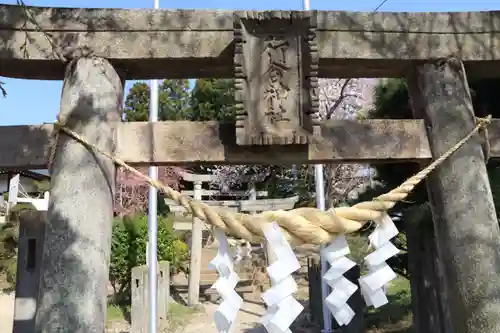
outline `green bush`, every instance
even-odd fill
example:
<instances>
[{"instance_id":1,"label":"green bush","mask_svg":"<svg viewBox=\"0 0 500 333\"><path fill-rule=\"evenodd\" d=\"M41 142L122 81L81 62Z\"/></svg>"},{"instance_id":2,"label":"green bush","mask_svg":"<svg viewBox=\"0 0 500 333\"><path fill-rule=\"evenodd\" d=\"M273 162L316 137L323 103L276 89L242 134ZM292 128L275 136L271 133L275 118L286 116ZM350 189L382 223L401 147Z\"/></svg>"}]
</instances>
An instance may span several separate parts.
<instances>
[{"instance_id":1,"label":"green bush","mask_svg":"<svg viewBox=\"0 0 500 333\"><path fill-rule=\"evenodd\" d=\"M0 226L0 280L2 283L3 291L12 292L15 288L17 268L17 252L19 241L19 213L17 210L12 212L7 222Z\"/></svg>"},{"instance_id":2,"label":"green bush","mask_svg":"<svg viewBox=\"0 0 500 333\"><path fill-rule=\"evenodd\" d=\"M16 274L17 266L17 257L18 235L18 223L8 222L0 227L0 270L1 280L6 283L3 291L7 291L9 292L15 289Z\"/></svg>"},{"instance_id":3,"label":"green bush","mask_svg":"<svg viewBox=\"0 0 500 333\"><path fill-rule=\"evenodd\" d=\"M148 236L148 220L146 215L139 215L134 217L115 218L113 225L113 229L111 251L110 276L110 281L115 291L115 295L118 302L130 303L130 290L131 272L132 268L138 266L146 264L146 255ZM170 265L171 271L175 272L184 269L188 258L188 246L173 233L172 226L173 222L171 218L158 216L158 244L157 249L158 257L158 261L169 261Z\"/></svg>"}]
</instances>

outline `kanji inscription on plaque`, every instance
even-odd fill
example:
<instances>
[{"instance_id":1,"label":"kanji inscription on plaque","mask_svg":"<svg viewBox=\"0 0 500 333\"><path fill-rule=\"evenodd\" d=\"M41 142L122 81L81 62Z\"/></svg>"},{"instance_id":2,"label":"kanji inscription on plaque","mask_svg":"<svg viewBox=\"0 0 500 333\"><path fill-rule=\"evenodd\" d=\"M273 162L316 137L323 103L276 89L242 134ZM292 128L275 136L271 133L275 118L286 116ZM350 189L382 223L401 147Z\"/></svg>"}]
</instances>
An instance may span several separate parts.
<instances>
[{"instance_id":1,"label":"kanji inscription on plaque","mask_svg":"<svg viewBox=\"0 0 500 333\"><path fill-rule=\"evenodd\" d=\"M314 135L319 135L319 128L317 121L319 103L317 94L318 84L317 72L318 62L314 16L307 12L268 11L264 12L245 11L235 13L234 28L235 48L234 63L236 111L236 140L239 145L302 144L309 143Z\"/></svg>"}]
</instances>

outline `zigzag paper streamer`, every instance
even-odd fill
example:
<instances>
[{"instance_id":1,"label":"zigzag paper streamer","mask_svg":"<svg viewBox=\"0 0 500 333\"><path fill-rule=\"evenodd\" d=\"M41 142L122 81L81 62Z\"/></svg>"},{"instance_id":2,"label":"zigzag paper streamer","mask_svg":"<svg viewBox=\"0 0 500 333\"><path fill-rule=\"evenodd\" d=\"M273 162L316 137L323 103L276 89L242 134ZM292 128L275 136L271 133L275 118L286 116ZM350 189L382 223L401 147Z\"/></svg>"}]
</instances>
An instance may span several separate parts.
<instances>
[{"instance_id":1,"label":"zigzag paper streamer","mask_svg":"<svg viewBox=\"0 0 500 333\"><path fill-rule=\"evenodd\" d=\"M345 256L350 253L348 245L344 236L338 236L330 245L322 249L320 253L323 258L329 262L330 267L323 277L323 278L333 290L324 301L327 306L340 326L349 324L355 314L351 307L346 303L358 288L357 286L342 275L357 264Z\"/></svg>"},{"instance_id":2,"label":"zigzag paper streamer","mask_svg":"<svg viewBox=\"0 0 500 333\"><path fill-rule=\"evenodd\" d=\"M213 233L219 244L218 252L216 256L209 264L209 268L216 269L219 275L218 279L211 288L215 288L221 296L223 300L222 302L214 314L214 319L218 332L225 333L230 333L234 330L237 313L241 307L243 301L241 297L236 293L235 288L239 280L238 276L234 270L233 262L231 256L230 247L226 236L222 231L217 228L214 228Z\"/></svg>"},{"instance_id":3,"label":"zigzag paper streamer","mask_svg":"<svg viewBox=\"0 0 500 333\"><path fill-rule=\"evenodd\" d=\"M263 299L268 307L266 313L260 321L269 333L291 333L289 327L302 311L304 307L293 297L293 293L297 291L298 287L291 274L301 268L300 264L280 229L281 228L275 223L264 225L263 231L268 243L269 249L275 253L276 261L266 268L271 281L272 287L263 294Z\"/></svg>"},{"instance_id":4,"label":"zigzag paper streamer","mask_svg":"<svg viewBox=\"0 0 500 333\"><path fill-rule=\"evenodd\" d=\"M376 250L368 255L364 259L369 269L369 273L359 279L362 294L368 306L373 306L377 308L388 303L388 300L385 294L385 286L391 281L397 277L396 273L387 265L386 260L398 254L399 250L390 242L399 232L392 220L388 214L384 214L377 223L377 226L374 231L369 237L370 243Z\"/></svg>"}]
</instances>

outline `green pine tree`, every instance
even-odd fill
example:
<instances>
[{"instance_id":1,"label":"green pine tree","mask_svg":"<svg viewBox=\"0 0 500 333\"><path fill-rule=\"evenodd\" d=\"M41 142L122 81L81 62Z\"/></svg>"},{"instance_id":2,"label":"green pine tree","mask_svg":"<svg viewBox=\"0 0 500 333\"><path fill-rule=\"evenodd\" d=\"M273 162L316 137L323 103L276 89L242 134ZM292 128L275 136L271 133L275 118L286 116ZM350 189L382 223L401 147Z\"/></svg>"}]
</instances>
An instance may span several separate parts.
<instances>
[{"instance_id":1,"label":"green pine tree","mask_svg":"<svg viewBox=\"0 0 500 333\"><path fill-rule=\"evenodd\" d=\"M160 121L175 120L184 120L189 119L190 109L190 101L189 80L163 80L159 86L158 111L158 117ZM150 90L149 85L143 82L138 82L133 85L125 99L125 107L124 112L126 121L147 121L149 117L149 112Z\"/></svg>"},{"instance_id":2,"label":"green pine tree","mask_svg":"<svg viewBox=\"0 0 500 333\"><path fill-rule=\"evenodd\" d=\"M226 123L230 122L234 122L235 118L234 99L234 83L232 79L198 79L192 91L191 100L191 105L192 109L191 113L190 120L195 121L202 121L215 120Z\"/></svg>"}]
</instances>

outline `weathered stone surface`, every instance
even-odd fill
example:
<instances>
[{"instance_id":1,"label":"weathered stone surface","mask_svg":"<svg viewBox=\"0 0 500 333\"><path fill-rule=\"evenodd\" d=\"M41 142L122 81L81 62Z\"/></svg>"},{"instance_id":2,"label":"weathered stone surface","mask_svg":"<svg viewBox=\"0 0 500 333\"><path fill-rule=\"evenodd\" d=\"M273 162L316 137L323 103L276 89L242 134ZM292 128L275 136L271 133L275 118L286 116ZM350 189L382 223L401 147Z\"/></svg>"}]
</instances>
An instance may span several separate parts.
<instances>
[{"instance_id":1,"label":"weathered stone surface","mask_svg":"<svg viewBox=\"0 0 500 333\"><path fill-rule=\"evenodd\" d=\"M114 64L125 66L128 79L208 77L233 77L233 11L153 10L99 9L81 9L28 7L39 27L26 20L22 8L9 5L0 5L0 76L40 79L63 79L64 67L58 59L57 53L71 53L83 48L91 50L95 55L107 58ZM404 76L415 61L444 57L454 54L465 62L471 75L486 76L499 76L500 50L499 46L500 26L500 15L496 12L450 13L379 13L310 11L317 19L318 29L317 34L319 65L318 77L379 77Z\"/></svg>"},{"instance_id":2,"label":"weathered stone surface","mask_svg":"<svg viewBox=\"0 0 500 333\"><path fill-rule=\"evenodd\" d=\"M406 242L408 253L408 267L411 283L412 309L412 316L413 328L415 332L439 333L454 333L451 324L452 320L449 315L449 303L446 299L446 283L442 274L442 263L438 254L435 234L430 207L427 203L422 205L416 205L407 210L405 214L411 218L405 219Z\"/></svg>"},{"instance_id":3,"label":"weathered stone surface","mask_svg":"<svg viewBox=\"0 0 500 333\"><path fill-rule=\"evenodd\" d=\"M367 161L378 159L380 163L405 159L414 159L417 155L421 160L430 158L426 136L422 121L407 120L403 121L395 120L341 121L331 120L321 125L322 141L307 145L267 146L237 146L235 136L234 125L220 125L216 122L204 122L194 123L186 121L171 122L167 128L164 124L132 123L120 127L117 155L133 163L140 163L158 161L172 165L197 162L211 164L269 164L290 165L294 163L321 163L334 160L347 162L357 160ZM194 133L188 137L184 133Z\"/></svg>"},{"instance_id":4,"label":"weathered stone surface","mask_svg":"<svg viewBox=\"0 0 500 333\"><path fill-rule=\"evenodd\" d=\"M221 125L216 122L169 121L156 123L138 122L118 123L116 156L135 165L146 165L153 163L160 165L173 165L199 163L208 164L259 164L328 163L332 161L357 162L367 163L377 159L379 163L401 161L428 160L431 156L422 120L370 120L356 121L332 120L321 124L322 140L308 145L272 146L264 147L240 146L236 144L235 129L234 125ZM46 167L50 151L52 124L39 126L0 126L3 138L0 142L0 167L30 169ZM491 157L496 158L500 157L500 120L495 120L489 128L489 136L491 144Z\"/></svg>"},{"instance_id":5,"label":"weathered stone surface","mask_svg":"<svg viewBox=\"0 0 500 333\"><path fill-rule=\"evenodd\" d=\"M305 144L314 141L313 135L319 135L320 129L318 125L319 116L318 81L318 57L316 41L316 16L308 12L271 11L266 13L246 11L235 13L234 31L235 51L234 59L236 126L236 142L241 145Z\"/></svg>"},{"instance_id":6,"label":"weathered stone surface","mask_svg":"<svg viewBox=\"0 0 500 333\"><path fill-rule=\"evenodd\" d=\"M367 163L375 160L379 163L410 161L425 161L431 158L426 132L422 120L369 120L357 121L331 120L320 125L324 142L315 143L304 146L260 147L245 147L236 145L235 130L234 125L220 125L216 122L169 121L152 124L145 122L119 123L116 135L117 141L116 156L135 165L147 165L151 162L161 165L171 165L199 163L212 164L231 163L235 164L300 163L317 163L337 161ZM53 125L0 126L3 138L0 142L0 168L42 169L46 168L52 140L51 136ZM500 120L494 119L487 129L490 145L490 158L495 159L500 158ZM196 133L186 137L184 133Z\"/></svg>"},{"instance_id":7,"label":"weathered stone surface","mask_svg":"<svg viewBox=\"0 0 500 333\"><path fill-rule=\"evenodd\" d=\"M39 284L41 273L41 266L46 215L44 211L27 210L19 214L19 238L16 279L15 305L13 329L12 333L35 333L35 318L39 288Z\"/></svg>"},{"instance_id":8,"label":"weathered stone surface","mask_svg":"<svg viewBox=\"0 0 500 333\"><path fill-rule=\"evenodd\" d=\"M500 231L479 136L474 136L428 177L427 181L439 256L442 262L443 273L454 333L500 333L500 295L497 288L500 283ZM435 158L441 155L473 129L475 122L470 93L462 64L454 58L419 67L412 81L411 97L416 113L424 116L431 149Z\"/></svg>"},{"instance_id":9,"label":"weathered stone surface","mask_svg":"<svg viewBox=\"0 0 500 333\"><path fill-rule=\"evenodd\" d=\"M132 269L131 275L131 333L148 333L149 309L149 293L148 295L149 285L148 268L146 264L141 266L137 266ZM168 307L170 300L170 275L169 262L165 261L158 261L158 278L157 289L158 295L157 318L159 327L163 327L166 322L168 314Z\"/></svg>"},{"instance_id":10,"label":"weathered stone surface","mask_svg":"<svg viewBox=\"0 0 500 333\"><path fill-rule=\"evenodd\" d=\"M51 173L51 188L47 223L45 232L41 280L36 319L36 333L60 333L73 332L78 333L103 332L106 324L108 271L109 263L115 180L115 164L101 155L96 155L80 143L61 133ZM120 119L123 100L123 83L113 67L105 59L95 58L83 58L69 64L64 83L61 101L60 120L73 130L89 139L91 143L107 151L113 152L115 148L113 137L116 126Z\"/></svg>"}]
</instances>

